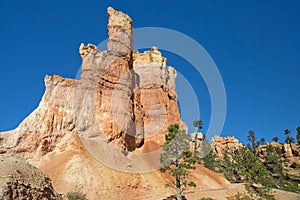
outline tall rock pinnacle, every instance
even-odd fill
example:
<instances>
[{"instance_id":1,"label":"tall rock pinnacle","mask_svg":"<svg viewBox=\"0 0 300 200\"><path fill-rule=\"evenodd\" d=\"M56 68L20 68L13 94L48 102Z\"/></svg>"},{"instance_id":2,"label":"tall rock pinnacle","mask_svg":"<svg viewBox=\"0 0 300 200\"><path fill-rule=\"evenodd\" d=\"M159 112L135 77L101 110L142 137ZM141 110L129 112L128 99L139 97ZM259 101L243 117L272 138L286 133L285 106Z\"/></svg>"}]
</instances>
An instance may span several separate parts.
<instances>
[{"instance_id":1,"label":"tall rock pinnacle","mask_svg":"<svg viewBox=\"0 0 300 200\"><path fill-rule=\"evenodd\" d=\"M82 59L82 70L80 80L67 79L59 76L45 76L46 91L39 106L14 130L1 134L0 147L1 152L23 152L25 157L32 158L36 155L44 155L55 150L63 139L67 140L63 149L68 147L68 143L72 143L72 133L81 137L93 138L101 137L118 148L127 151L134 151L145 152L157 150L164 142L164 136L169 125L175 123L181 123L177 105L177 95L175 89L176 70L167 66L167 61L158 49L154 47L143 53L132 51L133 37L132 19L127 15L110 7L107 9L108 15L108 38L107 51L99 51L95 45L91 44L86 45L80 44L79 53Z\"/></svg>"},{"instance_id":2,"label":"tall rock pinnacle","mask_svg":"<svg viewBox=\"0 0 300 200\"><path fill-rule=\"evenodd\" d=\"M109 53L118 56L125 56L130 54L132 50L133 44L133 33L132 22L131 18L127 15L119 11L114 10L112 7L108 7L107 11L108 13L108 27L107 25L108 30L109 42L108 40L107 48Z\"/></svg>"},{"instance_id":3,"label":"tall rock pinnacle","mask_svg":"<svg viewBox=\"0 0 300 200\"><path fill-rule=\"evenodd\" d=\"M79 53L82 59L80 80L65 78L56 75L52 76L46 75L44 79L46 89L39 105L29 116L24 119L16 129L0 133L0 154L18 154L49 175L56 190L63 193L80 188L92 199L98 199L100 193L106 199L110 199L110 193L105 193L104 188L111 190L119 176L116 170L89 178L82 179L81 173L73 173L79 170L89 176L100 170L107 170L104 166L128 172L137 172L158 169L153 165L159 163L159 149L164 143L164 136L169 125L175 123L180 123L175 83L176 75L175 69L167 66L167 61L156 47L142 53L132 50L133 40L132 19L127 15L108 7L108 38L107 51L101 51L93 44L80 44ZM122 174L122 177L129 177L125 181L132 180L132 175ZM133 194L128 194L128 200L137 197ZM122 193L116 192L120 197L115 199L123 199ZM153 187L153 192L164 194ZM143 156L151 154L151 160ZM92 167L97 166L97 171ZM116 177L111 181L111 176ZM121 181L124 185L128 183Z\"/></svg>"}]
</instances>

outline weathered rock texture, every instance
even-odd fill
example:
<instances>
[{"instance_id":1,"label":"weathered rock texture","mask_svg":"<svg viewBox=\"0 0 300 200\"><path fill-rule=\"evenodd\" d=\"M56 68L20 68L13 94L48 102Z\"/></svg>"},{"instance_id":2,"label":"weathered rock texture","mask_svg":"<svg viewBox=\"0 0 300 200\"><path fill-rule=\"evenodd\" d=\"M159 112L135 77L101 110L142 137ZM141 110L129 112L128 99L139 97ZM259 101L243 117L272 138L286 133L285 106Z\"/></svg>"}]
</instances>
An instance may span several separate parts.
<instances>
[{"instance_id":1,"label":"weathered rock texture","mask_svg":"<svg viewBox=\"0 0 300 200\"><path fill-rule=\"evenodd\" d=\"M283 146L283 150L285 157L289 158L292 157L293 157L293 155L292 146L290 144L284 143Z\"/></svg>"},{"instance_id":2,"label":"weathered rock texture","mask_svg":"<svg viewBox=\"0 0 300 200\"><path fill-rule=\"evenodd\" d=\"M290 163L294 162L300 164L300 158L299 160L300 150L300 145L296 144L289 144L285 143L283 144L275 142L270 142L272 143L267 143L263 145L259 145L256 150L257 154L259 155L261 159L264 159L266 155L266 150L268 145L270 145L274 147L279 149L282 154L282 157L287 159ZM228 153L233 153L240 148L243 147L243 144L239 143L238 139L232 136L223 138L219 136L214 136L211 145L213 153L219 157L217 158L223 159L225 151L230 152ZM198 135L198 137L200 146L201 148L202 140L202 134Z\"/></svg>"},{"instance_id":3,"label":"weathered rock texture","mask_svg":"<svg viewBox=\"0 0 300 200\"><path fill-rule=\"evenodd\" d=\"M107 51L99 51L94 44L80 45L79 52L82 59L82 71L80 80L69 79L58 76L45 76L46 91L38 107L14 130L0 133L0 154L18 154L50 176L56 191L64 194L71 191L79 191L87 195L88 199L102 199L123 200L127 199L138 200L142 199L153 200L162 199L174 193L173 178L154 170L148 173L136 173L137 171L159 163L159 148L164 142L164 134L170 124L176 123L180 124L180 118L177 105L177 97L175 84L176 72L174 68L167 66L166 60L155 47L143 53L132 51L133 37L132 21L128 15L108 7L108 30L109 40L107 46ZM232 186L225 178L198 165L196 172L190 178L198 185L193 191L186 194L188 199L198 199L207 195L198 191L212 189L220 191L216 198L225 200L225 196L234 196L237 192L232 192L228 195L227 187ZM17 182L12 182L11 187L23 189ZM142 155L150 155L146 159Z\"/></svg>"},{"instance_id":4,"label":"weathered rock texture","mask_svg":"<svg viewBox=\"0 0 300 200\"><path fill-rule=\"evenodd\" d=\"M5 153L15 153L20 155L27 159L31 159L37 162L45 156L50 158L52 154L67 151L71 149L75 140L76 131L75 128L74 107L71 103L74 98L74 88L76 85L76 80L66 79L59 76L46 76L45 79L46 91L38 108L34 111L14 130L6 132L0 134L0 152Z\"/></svg>"},{"instance_id":5,"label":"weathered rock texture","mask_svg":"<svg viewBox=\"0 0 300 200\"><path fill-rule=\"evenodd\" d=\"M127 174L115 171L106 167L88 153L92 149L87 149L87 144L94 147L93 151L97 151L98 155L103 156L118 167L129 168L128 171L135 172L134 165L138 167L149 164L140 158L132 163L128 163L133 155L127 152L137 152L139 156L146 152L156 152L164 142L164 135L169 125L175 123L181 123L177 105L177 95L175 89L176 71L171 67L167 67L166 60L155 47L144 53L132 52L133 36L132 21L129 16L112 8L108 8L108 30L109 40L107 46L107 51L99 51L94 44L80 45L79 52L82 59L82 71L80 80L70 79L57 76L45 76L45 83L46 90L38 107L14 130L0 133L0 153L20 155L33 165L41 169L53 179L54 186L62 193L77 190L87 194L90 199L126 199L140 199L140 195L146 198L148 193L153 194L155 199L160 195L170 194L172 190L164 188L162 179L159 173L144 175ZM124 184L131 188L140 188L135 192L124 192ZM153 156L155 163L159 162L158 157ZM116 180L121 184L116 188ZM162 184L158 190L157 182Z\"/></svg>"},{"instance_id":6,"label":"weathered rock texture","mask_svg":"<svg viewBox=\"0 0 300 200\"><path fill-rule=\"evenodd\" d=\"M53 151L65 151L72 142L71 137L66 144L57 145L63 137L69 137L73 134L78 134L82 137L89 137L104 136L107 140L123 150L130 151L142 147L139 151L157 150L163 143L164 139L163 134L167 131L167 127L173 123L181 123L177 105L177 95L175 89L176 71L171 67L166 67L166 61L157 48L153 48L149 51L142 53L136 51L132 52L133 35L132 22L129 16L110 7L108 11L109 20L108 27L109 40L107 46L108 51L100 51L92 44L80 45L79 52L82 58L82 71L80 80L66 79L59 76L45 76L46 91L38 108L23 121L16 130L1 134L0 148L2 152L21 153L29 159L37 155L43 155Z\"/></svg>"},{"instance_id":7,"label":"weathered rock texture","mask_svg":"<svg viewBox=\"0 0 300 200\"><path fill-rule=\"evenodd\" d=\"M231 153L233 153L240 148L243 147L243 144L239 143L238 139L232 136L230 137L225 137L223 138L219 136L214 136L212 142L212 149L215 154L220 158L222 159L225 151L227 151Z\"/></svg>"},{"instance_id":8,"label":"weathered rock texture","mask_svg":"<svg viewBox=\"0 0 300 200\"><path fill-rule=\"evenodd\" d=\"M262 159L265 157L267 146L270 145L282 151L279 151L282 153L282 157L289 161L290 163L295 162L299 164L300 164L300 145L298 144L289 144L285 143L283 144L275 142L271 142L263 145L260 145L257 149L259 155Z\"/></svg>"},{"instance_id":9,"label":"weathered rock texture","mask_svg":"<svg viewBox=\"0 0 300 200\"><path fill-rule=\"evenodd\" d=\"M180 119L177 104L177 95L175 89L175 85L176 71L171 67L167 68L166 64L166 60L156 48L152 48L151 51L139 54L137 51L132 52L133 35L132 22L129 16L108 7L108 14L109 18L108 29L109 39L107 47L108 51L100 51L93 45L81 45L79 50L83 60L80 86L76 88L77 92L75 99L80 102L75 104L89 104L88 114L95 119L89 119L85 124L90 124L91 131L85 129L80 126L79 131L99 135L104 134L107 139L122 149L131 151L143 146L143 149L147 149L147 143L159 146L163 143L163 139L162 135L166 132L168 125L175 123L179 123ZM92 97L94 102L87 102L86 97ZM81 116L82 111L79 107L79 113L75 116ZM80 123L86 121L86 119L79 118ZM81 97L83 93L85 97Z\"/></svg>"},{"instance_id":10,"label":"weathered rock texture","mask_svg":"<svg viewBox=\"0 0 300 200\"><path fill-rule=\"evenodd\" d=\"M29 164L22 158L16 156L6 155L0 155L0 199L5 200L9 200L13 199L15 200L20 199L43 200L60 200L64 199L60 195L55 192L48 177L36 168Z\"/></svg>"}]
</instances>

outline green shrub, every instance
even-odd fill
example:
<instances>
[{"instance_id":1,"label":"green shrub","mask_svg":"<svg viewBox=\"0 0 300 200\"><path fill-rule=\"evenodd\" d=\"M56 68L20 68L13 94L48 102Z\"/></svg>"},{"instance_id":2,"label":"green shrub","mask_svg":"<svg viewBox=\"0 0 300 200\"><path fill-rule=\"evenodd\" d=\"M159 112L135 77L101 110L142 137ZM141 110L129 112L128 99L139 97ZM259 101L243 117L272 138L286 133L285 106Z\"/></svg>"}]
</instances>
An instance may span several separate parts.
<instances>
[{"instance_id":1,"label":"green shrub","mask_svg":"<svg viewBox=\"0 0 300 200\"><path fill-rule=\"evenodd\" d=\"M204 166L209 169L215 172L219 172L218 173L222 172L221 167L222 169L222 161L218 159L218 157L211 151L203 158L204 164Z\"/></svg>"},{"instance_id":2,"label":"green shrub","mask_svg":"<svg viewBox=\"0 0 300 200\"><path fill-rule=\"evenodd\" d=\"M79 192L71 192L67 193L67 196L68 200L88 200L86 197L86 195Z\"/></svg>"},{"instance_id":3,"label":"green shrub","mask_svg":"<svg viewBox=\"0 0 300 200\"><path fill-rule=\"evenodd\" d=\"M248 195L244 193L237 193L239 194L235 195L235 200L252 200L253 198Z\"/></svg>"},{"instance_id":4,"label":"green shrub","mask_svg":"<svg viewBox=\"0 0 300 200\"><path fill-rule=\"evenodd\" d=\"M284 180L284 183L283 190L291 192L300 193L300 189L297 182L296 181L288 180Z\"/></svg>"},{"instance_id":5,"label":"green shrub","mask_svg":"<svg viewBox=\"0 0 300 200\"><path fill-rule=\"evenodd\" d=\"M295 162L294 162L289 166L294 169L299 169L300 167L300 165Z\"/></svg>"}]
</instances>

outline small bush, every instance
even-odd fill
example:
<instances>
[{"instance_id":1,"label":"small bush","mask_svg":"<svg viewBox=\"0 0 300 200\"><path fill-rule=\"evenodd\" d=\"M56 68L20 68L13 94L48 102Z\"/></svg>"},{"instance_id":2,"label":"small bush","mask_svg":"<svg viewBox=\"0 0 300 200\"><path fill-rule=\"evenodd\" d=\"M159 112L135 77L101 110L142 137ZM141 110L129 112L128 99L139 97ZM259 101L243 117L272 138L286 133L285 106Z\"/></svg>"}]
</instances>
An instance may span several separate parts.
<instances>
[{"instance_id":1,"label":"small bush","mask_svg":"<svg viewBox=\"0 0 300 200\"><path fill-rule=\"evenodd\" d=\"M236 200L252 200L253 198L248 195L244 193L240 194L242 193L238 193L235 197Z\"/></svg>"},{"instance_id":2,"label":"small bush","mask_svg":"<svg viewBox=\"0 0 300 200\"><path fill-rule=\"evenodd\" d=\"M79 192L71 192L67 193L67 196L68 200L88 200L86 197L86 195Z\"/></svg>"},{"instance_id":3,"label":"small bush","mask_svg":"<svg viewBox=\"0 0 300 200\"><path fill-rule=\"evenodd\" d=\"M204 197L199 200L215 200L212 198L208 197Z\"/></svg>"},{"instance_id":4,"label":"small bush","mask_svg":"<svg viewBox=\"0 0 300 200\"><path fill-rule=\"evenodd\" d=\"M163 199L164 200L177 200L177 199L176 195L172 195L168 197ZM182 200L187 200L185 196L182 196Z\"/></svg>"},{"instance_id":5,"label":"small bush","mask_svg":"<svg viewBox=\"0 0 300 200\"><path fill-rule=\"evenodd\" d=\"M300 165L295 162L294 162L289 166L294 169L299 169L300 167Z\"/></svg>"}]
</instances>

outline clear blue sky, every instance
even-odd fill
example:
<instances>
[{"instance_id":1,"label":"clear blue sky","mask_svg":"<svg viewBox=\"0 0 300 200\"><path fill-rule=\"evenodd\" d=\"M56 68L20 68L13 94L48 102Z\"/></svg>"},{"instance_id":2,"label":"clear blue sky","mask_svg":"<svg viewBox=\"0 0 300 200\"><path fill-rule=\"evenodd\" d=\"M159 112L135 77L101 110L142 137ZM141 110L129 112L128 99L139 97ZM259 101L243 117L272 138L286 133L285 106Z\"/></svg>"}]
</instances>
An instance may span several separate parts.
<instances>
[{"instance_id":1,"label":"clear blue sky","mask_svg":"<svg viewBox=\"0 0 300 200\"><path fill-rule=\"evenodd\" d=\"M35 0L0 0L0 43L1 72L0 87L1 94L0 103L0 131L14 129L24 118L36 108L44 92L44 85L43 81L45 74L74 78L81 63L78 48L81 42L97 44L107 38L107 18L106 7L112 6L129 14L133 19L135 28L152 26L173 29L181 32L193 38L202 45L214 60L223 78L227 95L227 115L222 136L234 135L244 143L249 129L255 130L258 137L263 137L270 141L273 136L278 136L282 140L285 127L291 129L294 137L296 127L300 125L300 5L300 1L296 0L276 1L217 1L213 0L201 1L197 0L181 1L176 0L168 1L155 0L127 1L109 1L91 0L87 1ZM210 102L208 93L204 83L199 83L199 89L203 95L201 102L201 117L207 125L210 118ZM163 52L172 66L189 67L187 62L167 52Z\"/></svg>"}]
</instances>

